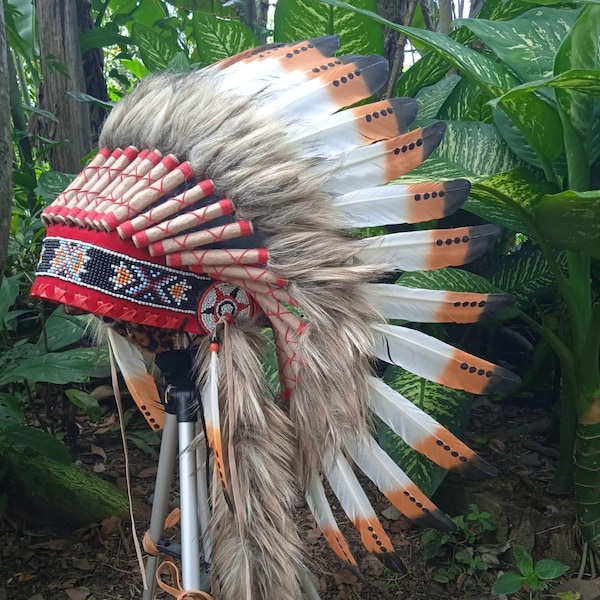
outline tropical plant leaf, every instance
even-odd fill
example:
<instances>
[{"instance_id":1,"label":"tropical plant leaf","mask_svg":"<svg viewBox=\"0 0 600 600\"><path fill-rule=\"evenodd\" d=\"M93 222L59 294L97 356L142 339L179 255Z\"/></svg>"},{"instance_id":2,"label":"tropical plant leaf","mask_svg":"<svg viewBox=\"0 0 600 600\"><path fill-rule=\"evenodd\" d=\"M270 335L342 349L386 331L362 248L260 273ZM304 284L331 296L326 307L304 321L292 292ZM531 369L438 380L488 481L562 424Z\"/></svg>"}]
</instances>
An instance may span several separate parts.
<instances>
[{"instance_id":1,"label":"tropical plant leaf","mask_svg":"<svg viewBox=\"0 0 600 600\"><path fill-rule=\"evenodd\" d=\"M157 33L156 30L139 22L135 22L132 26L131 33L132 40L138 48L142 60L145 66L151 71L165 70L168 66L170 61L181 49L168 38Z\"/></svg>"},{"instance_id":2,"label":"tropical plant leaf","mask_svg":"<svg viewBox=\"0 0 600 600\"><path fill-rule=\"evenodd\" d=\"M23 404L20 397L16 395L7 393L0 393L0 429L22 423L24 418Z\"/></svg>"},{"instance_id":3,"label":"tropical plant leaf","mask_svg":"<svg viewBox=\"0 0 600 600\"><path fill-rule=\"evenodd\" d=\"M532 222L534 208L541 200L543 196L557 191L556 185L537 179L529 170L522 168L517 168L494 175L484 180L480 180L472 185L470 196L464 206L465 209L489 221L500 225L513 232L525 233L531 236L534 234Z\"/></svg>"},{"instance_id":4,"label":"tropical plant leaf","mask_svg":"<svg viewBox=\"0 0 600 600\"><path fill-rule=\"evenodd\" d=\"M298 40L326 35L340 35L340 54L383 54L383 36L382 27L368 17L354 13L332 6L328 6L318 0L278 0L275 11L274 30L274 39L278 42L292 42ZM351 0L354 6L370 11L377 12L376 0Z\"/></svg>"},{"instance_id":5,"label":"tropical plant leaf","mask_svg":"<svg viewBox=\"0 0 600 600\"><path fill-rule=\"evenodd\" d=\"M206 13L196 12L193 16L192 21L195 39L201 62L206 65L231 56L260 44L260 40L248 27L236 20L220 18Z\"/></svg>"},{"instance_id":6,"label":"tropical plant leaf","mask_svg":"<svg viewBox=\"0 0 600 600\"><path fill-rule=\"evenodd\" d=\"M3 277L0 289L0 324L4 324L5 320L10 308L15 302L19 292L19 283L20 275L11 275L13 276Z\"/></svg>"},{"instance_id":7,"label":"tropical plant leaf","mask_svg":"<svg viewBox=\"0 0 600 600\"><path fill-rule=\"evenodd\" d=\"M464 434L469 416L472 396L466 392L447 388L419 377L392 364L386 371L384 379L388 385L418 406L458 436ZM379 441L384 449L424 493L431 496L444 479L446 471L408 446L404 441L387 427L381 425L378 429Z\"/></svg>"},{"instance_id":8,"label":"tropical plant leaf","mask_svg":"<svg viewBox=\"0 0 600 600\"><path fill-rule=\"evenodd\" d=\"M461 80L460 76L454 74L442 79L433 85L422 88L415 97L418 103L418 119L433 119L437 117L438 112L447 99L451 94L456 86Z\"/></svg>"},{"instance_id":9,"label":"tropical plant leaf","mask_svg":"<svg viewBox=\"0 0 600 600\"><path fill-rule=\"evenodd\" d=\"M528 241L519 250L499 259L487 275L489 281L494 288L512 294L516 299L518 308L524 310L533 302L556 288L556 279L539 247ZM556 252L555 257L561 267L565 266L565 254Z\"/></svg>"},{"instance_id":10,"label":"tropical plant leaf","mask_svg":"<svg viewBox=\"0 0 600 600\"><path fill-rule=\"evenodd\" d=\"M90 357L89 349L78 349L52 353L40 354L39 349L31 344L23 344L12 349L10 356L13 360L0 372L0 385L26 380L36 382L46 382L58 384L88 381L96 366ZM22 360L14 359L19 356L23 356Z\"/></svg>"},{"instance_id":11,"label":"tropical plant leaf","mask_svg":"<svg viewBox=\"0 0 600 600\"><path fill-rule=\"evenodd\" d=\"M44 332L38 341L38 347L43 351L54 352L67 347L80 341L84 336L89 318L85 316L79 316L67 315L61 306L58 306L44 323Z\"/></svg>"},{"instance_id":12,"label":"tropical plant leaf","mask_svg":"<svg viewBox=\"0 0 600 600\"><path fill-rule=\"evenodd\" d=\"M465 178L475 181L485 179L497 173L513 169L520 164L504 142L494 127L483 123L469 122L449 122L447 126L447 131L440 145L428 160L401 179L401 181L427 181L444 179Z\"/></svg>"},{"instance_id":13,"label":"tropical plant leaf","mask_svg":"<svg viewBox=\"0 0 600 600\"><path fill-rule=\"evenodd\" d=\"M579 193L570 190L557 194L544 196L535 209L535 218L538 226L545 237L558 246L565 249L584 253L600 259L600 190Z\"/></svg>"},{"instance_id":14,"label":"tropical plant leaf","mask_svg":"<svg viewBox=\"0 0 600 600\"><path fill-rule=\"evenodd\" d=\"M54 201L57 196L70 184L74 177L71 175L54 171L45 171L39 175L37 191L47 205Z\"/></svg>"},{"instance_id":15,"label":"tropical plant leaf","mask_svg":"<svg viewBox=\"0 0 600 600\"><path fill-rule=\"evenodd\" d=\"M96 398L90 394L78 389L71 389L64 391L69 400L76 406L82 409L92 422L99 422L101 415L101 408Z\"/></svg>"},{"instance_id":16,"label":"tropical plant leaf","mask_svg":"<svg viewBox=\"0 0 600 600\"><path fill-rule=\"evenodd\" d=\"M464 46L448 36L424 30L401 26L381 17L373 12L349 5L341 0L320 0L322 2L368 16L378 22L407 35L412 40L417 40L438 53L457 68L466 76L474 80L490 97L496 97L522 83L506 65L497 62L491 57ZM531 95L514 102L508 101L503 103L502 107L521 131L526 135L528 141L538 155L549 161L555 160L563 152L562 127L559 116L553 108L538 96Z\"/></svg>"},{"instance_id":17,"label":"tropical plant leaf","mask_svg":"<svg viewBox=\"0 0 600 600\"><path fill-rule=\"evenodd\" d=\"M110 111L116 103L111 101L107 101L101 100L88 94L81 92L66 92L78 101L100 107Z\"/></svg>"},{"instance_id":18,"label":"tropical plant leaf","mask_svg":"<svg viewBox=\"0 0 600 600\"><path fill-rule=\"evenodd\" d=\"M476 274L459 269L449 267L430 271L406 272L399 277L397 283L407 287L437 290L443 290L461 292L492 293L497 290L484 278Z\"/></svg>"},{"instance_id":19,"label":"tropical plant leaf","mask_svg":"<svg viewBox=\"0 0 600 600\"><path fill-rule=\"evenodd\" d=\"M65 446L55 437L41 430L28 427L15 426L9 429L2 430L2 435L8 437L12 446L16 449L23 451L36 453L61 463L68 464L72 462L69 454Z\"/></svg>"},{"instance_id":20,"label":"tropical plant leaf","mask_svg":"<svg viewBox=\"0 0 600 600\"><path fill-rule=\"evenodd\" d=\"M132 43L132 39L122 34L116 23L107 23L107 26L96 27L80 34L80 45L82 56L94 48L103 48L117 45L122 47L126 47Z\"/></svg>"},{"instance_id":21,"label":"tropical plant leaf","mask_svg":"<svg viewBox=\"0 0 600 600\"><path fill-rule=\"evenodd\" d=\"M525 83L546 78L553 72L554 59L560 45L575 21L579 13L579 9L569 10L536 7L509 21L492 21L481 19L458 19L456 23L468 27L506 65Z\"/></svg>"},{"instance_id":22,"label":"tropical plant leaf","mask_svg":"<svg viewBox=\"0 0 600 600\"><path fill-rule=\"evenodd\" d=\"M444 120L455 121L478 121L490 124L492 120L491 108L488 104L488 98L477 84L471 80L465 77L461 77L459 82L455 86L451 93L447 98L437 114L437 118Z\"/></svg>"}]
</instances>

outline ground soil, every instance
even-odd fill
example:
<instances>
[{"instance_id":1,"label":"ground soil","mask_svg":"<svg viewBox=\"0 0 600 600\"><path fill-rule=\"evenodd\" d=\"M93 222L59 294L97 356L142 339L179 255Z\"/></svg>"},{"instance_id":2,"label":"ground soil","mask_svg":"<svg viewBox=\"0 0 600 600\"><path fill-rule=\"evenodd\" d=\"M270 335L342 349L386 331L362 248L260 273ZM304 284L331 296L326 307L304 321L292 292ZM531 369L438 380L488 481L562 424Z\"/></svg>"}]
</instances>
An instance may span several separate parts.
<instances>
[{"instance_id":1,"label":"ground soil","mask_svg":"<svg viewBox=\"0 0 600 600\"><path fill-rule=\"evenodd\" d=\"M367 488L376 510L384 513L381 519L407 568L407 574L395 574L362 550L357 536L347 523L342 527L358 557L363 579L346 569L328 548L309 514L299 509L297 520L307 548L307 554L316 585L323 600L361 600L422 599L485 600L492 599L491 588L500 571L512 570L510 545L518 541L537 559L550 558L566 562L571 568L563 580L570 581L580 566L581 546L574 522L574 507L570 498L549 493L555 472L557 453L553 433L551 400L522 395L496 402L480 398L475 401L468 437L472 445L500 471L496 478L474 482L449 477L433 499L450 515L467 514L471 503L491 514L498 528L462 546L449 547L448 555L425 561L421 530L404 519L387 511L389 505L374 489ZM115 518L73 529L57 523L45 523L43 514L17 510L12 510L0 518L0 600L111 600L141 598L141 580L129 522ZM77 461L122 488L125 484L125 465L118 431L105 426L114 420L114 409L107 401L101 425L93 424L81 415L75 415L70 424L70 448ZM156 457L129 444L134 496L145 505L151 503L156 469ZM438 584L443 569L452 566L451 554L461 548L485 558L488 570L468 573L466 567L460 567L453 581ZM576 591L570 599L594 600L600 591L593 580L583 592L576 583L567 583L567 590ZM147 514L142 510L137 522L138 534L147 528ZM134 434L142 424L133 419L127 429ZM527 591L510 598L529 598Z\"/></svg>"}]
</instances>

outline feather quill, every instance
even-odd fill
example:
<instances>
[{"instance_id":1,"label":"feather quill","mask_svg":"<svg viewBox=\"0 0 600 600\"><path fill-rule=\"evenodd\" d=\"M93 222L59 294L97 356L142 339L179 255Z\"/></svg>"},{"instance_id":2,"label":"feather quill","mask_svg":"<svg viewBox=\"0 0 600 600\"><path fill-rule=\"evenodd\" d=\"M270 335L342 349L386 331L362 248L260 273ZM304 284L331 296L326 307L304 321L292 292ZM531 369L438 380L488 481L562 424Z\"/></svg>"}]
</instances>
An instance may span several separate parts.
<instances>
[{"instance_id":1,"label":"feather quill","mask_svg":"<svg viewBox=\"0 0 600 600\"><path fill-rule=\"evenodd\" d=\"M377 378L371 377L369 381L371 405L377 416L393 430L410 446L444 468L458 473L465 477L479 477L483 475L496 475L496 470L472 451L461 441L420 408Z\"/></svg>"},{"instance_id":2,"label":"feather quill","mask_svg":"<svg viewBox=\"0 0 600 600\"><path fill-rule=\"evenodd\" d=\"M510 306L514 301L514 297L508 294L490 294L455 292L414 288L391 284L369 284L367 288L367 296L386 319L396 319L426 323L450 322L459 323L472 323L499 312Z\"/></svg>"},{"instance_id":3,"label":"feather quill","mask_svg":"<svg viewBox=\"0 0 600 600\"><path fill-rule=\"evenodd\" d=\"M404 567L400 559L396 554L389 538L382 527L372 506L347 460L339 453L334 456L330 454L324 458L325 473L333 491L339 500L342 507L359 532L362 541L367 550L374 553L388 568L398 571L403 571Z\"/></svg>"},{"instance_id":4,"label":"feather quill","mask_svg":"<svg viewBox=\"0 0 600 600\"><path fill-rule=\"evenodd\" d=\"M346 446L352 459L356 464L400 512L423 527L433 527L447 531L455 529L454 525L418 488L379 445L375 441L371 436L362 436L358 439L349 441Z\"/></svg>"},{"instance_id":5,"label":"feather quill","mask_svg":"<svg viewBox=\"0 0 600 600\"><path fill-rule=\"evenodd\" d=\"M460 266L473 260L492 246L497 241L501 230L493 224L444 230L434 230L403 232L369 238L361 240L362 248L356 255L363 263L384 265L391 269L408 271L431 270L449 266Z\"/></svg>"},{"instance_id":6,"label":"feather quill","mask_svg":"<svg viewBox=\"0 0 600 600\"><path fill-rule=\"evenodd\" d=\"M477 394L497 393L514 388L521 381L515 374L501 367L457 349L433 337L413 329L378 323L371 326L375 341L375 355L382 360L399 366L415 374L448 387L465 390Z\"/></svg>"}]
</instances>

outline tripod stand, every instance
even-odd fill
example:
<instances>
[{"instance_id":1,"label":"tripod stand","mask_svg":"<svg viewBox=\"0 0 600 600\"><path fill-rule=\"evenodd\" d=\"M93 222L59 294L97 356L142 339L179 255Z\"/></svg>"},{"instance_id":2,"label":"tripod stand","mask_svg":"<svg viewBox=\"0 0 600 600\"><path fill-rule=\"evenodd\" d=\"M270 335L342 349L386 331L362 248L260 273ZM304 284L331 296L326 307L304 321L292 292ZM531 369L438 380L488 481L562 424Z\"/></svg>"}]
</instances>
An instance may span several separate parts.
<instances>
[{"instance_id":1,"label":"tripod stand","mask_svg":"<svg viewBox=\"0 0 600 600\"><path fill-rule=\"evenodd\" d=\"M193 380L193 370L189 352L184 350L172 350L156 356L156 361L167 382L163 399L166 414L160 450L153 503L149 530L145 539L156 551L149 556L146 563L148 587L143 593L142 600L155 600L157 581L155 575L159 567L160 554L167 555L181 562L182 579L181 590L197 590L208 594L211 589L210 564L212 551L210 533L210 508L208 492L206 444L200 441L204 434L199 416L201 400ZM167 519L169 494L171 488L175 463L177 456L179 469L181 542L177 543L163 539ZM309 573L303 572L302 585L308 600L321 600Z\"/></svg>"}]
</instances>

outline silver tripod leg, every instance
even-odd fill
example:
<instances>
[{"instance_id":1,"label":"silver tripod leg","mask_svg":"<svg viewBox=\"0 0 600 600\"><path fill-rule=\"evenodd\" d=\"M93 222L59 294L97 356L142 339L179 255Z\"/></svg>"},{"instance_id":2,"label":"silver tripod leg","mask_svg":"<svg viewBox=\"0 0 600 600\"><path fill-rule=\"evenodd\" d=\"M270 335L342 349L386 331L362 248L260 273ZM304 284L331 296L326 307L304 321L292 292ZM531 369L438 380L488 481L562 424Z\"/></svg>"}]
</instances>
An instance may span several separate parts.
<instances>
[{"instance_id":1,"label":"silver tripod leg","mask_svg":"<svg viewBox=\"0 0 600 600\"><path fill-rule=\"evenodd\" d=\"M211 561L212 547L210 533L210 521L211 519L207 480L207 453L206 440L200 424L198 424L196 429L199 441L196 447L196 458L198 470L197 480L198 478L198 511L202 535L202 545L204 553L204 559L207 566L209 566Z\"/></svg>"},{"instance_id":2,"label":"silver tripod leg","mask_svg":"<svg viewBox=\"0 0 600 600\"><path fill-rule=\"evenodd\" d=\"M168 508L169 494L171 486L177 448L177 419L175 414L165 414L165 420L160 449L154 496L152 507L150 526L149 530L152 540L156 542L164 536L164 529ZM143 592L142 600L154 600L156 587L155 575L158 565L159 556L149 556L146 563L146 571L148 578L148 589Z\"/></svg>"}]
</instances>

